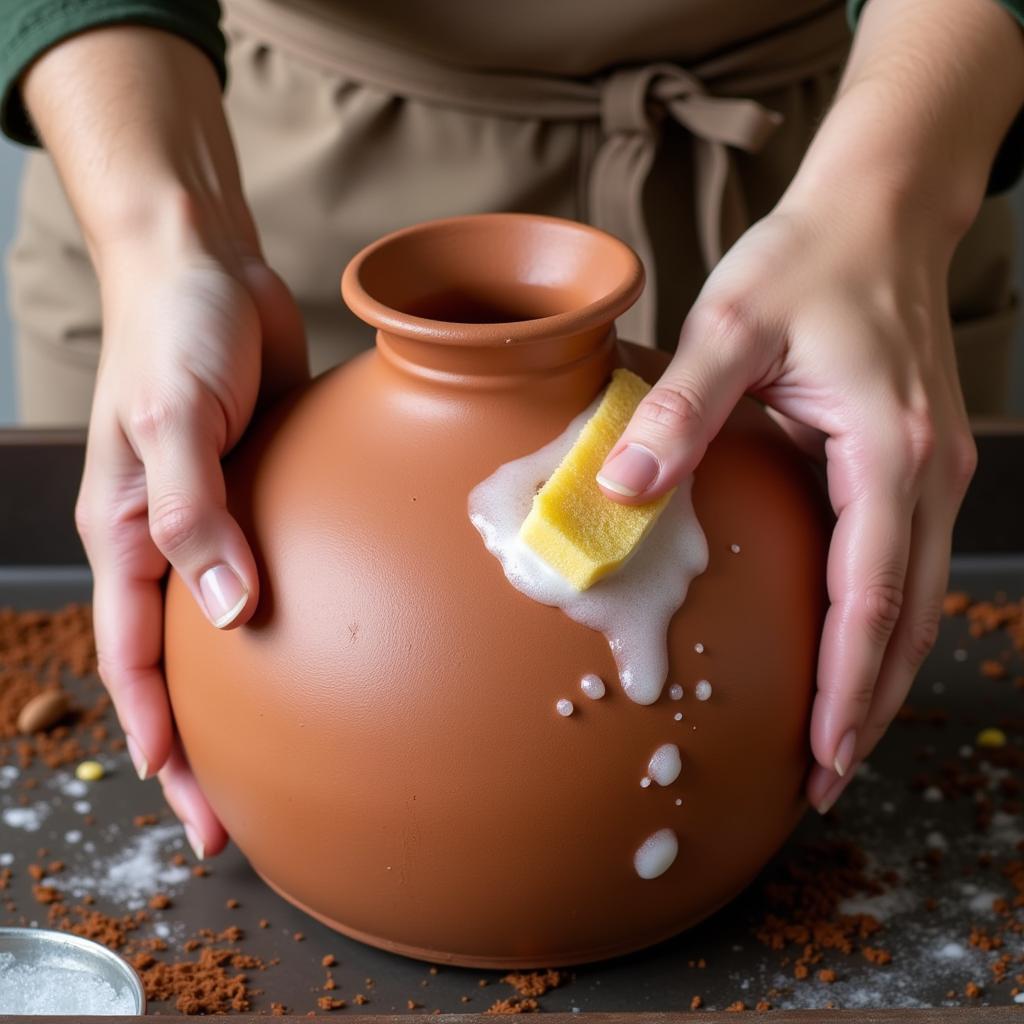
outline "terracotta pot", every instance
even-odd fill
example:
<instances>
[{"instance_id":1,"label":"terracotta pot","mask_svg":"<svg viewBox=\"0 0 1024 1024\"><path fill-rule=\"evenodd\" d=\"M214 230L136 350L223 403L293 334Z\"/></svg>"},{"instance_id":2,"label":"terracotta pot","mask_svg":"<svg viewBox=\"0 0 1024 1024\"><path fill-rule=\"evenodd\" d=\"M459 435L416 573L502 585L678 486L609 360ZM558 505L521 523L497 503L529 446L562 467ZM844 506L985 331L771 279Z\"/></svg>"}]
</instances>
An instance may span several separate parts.
<instances>
[{"instance_id":1,"label":"terracotta pot","mask_svg":"<svg viewBox=\"0 0 1024 1024\"><path fill-rule=\"evenodd\" d=\"M807 727L824 599L825 524L818 485L784 435L751 400L741 403L695 474L694 503L710 547L710 563L669 627L670 681L714 680L713 699L639 705L624 696L605 637L513 590L467 517L467 494L501 464L542 447L594 398L618 363L656 380L666 356L616 341L612 320L635 300L643 284L639 263L628 247L590 227L551 218L499 213L424 224L386 237L356 256L342 278L344 299L378 333L376 348L321 377L258 421L226 463L229 502L256 551L262 590L257 614L246 627L219 633L205 622L179 579L171 578L167 593L166 672L177 723L193 768L218 815L261 876L284 897L335 929L382 948L436 962L505 967L568 964L613 956L654 943L700 921L744 887L787 836L803 810L801 791L808 765ZM663 876L644 881L634 868L633 854L646 837L667 826L679 835L679 857ZM668 739L682 748L683 774L671 787L639 786L650 755ZM607 681L607 695L564 719L554 709L559 697L579 697L579 679L590 671Z\"/></svg>"}]
</instances>

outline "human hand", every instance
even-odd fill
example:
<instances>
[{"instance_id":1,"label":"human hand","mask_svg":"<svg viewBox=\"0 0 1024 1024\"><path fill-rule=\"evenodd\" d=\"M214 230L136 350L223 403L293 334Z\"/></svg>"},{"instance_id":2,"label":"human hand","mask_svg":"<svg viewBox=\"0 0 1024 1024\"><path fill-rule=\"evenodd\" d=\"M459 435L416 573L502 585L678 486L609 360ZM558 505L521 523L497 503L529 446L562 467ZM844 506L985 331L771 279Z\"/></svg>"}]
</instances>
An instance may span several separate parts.
<instances>
[{"instance_id":1,"label":"human hand","mask_svg":"<svg viewBox=\"0 0 1024 1024\"><path fill-rule=\"evenodd\" d=\"M827 457L828 489L837 518L828 560L829 607L820 646L817 693L811 723L811 745L817 763L807 783L809 800L826 811L891 722L936 634L948 570L953 521L975 465L975 453L957 381L945 285L949 253L910 223L884 225L860 209L838 209L830 196L820 205L800 197L787 202L748 232L714 270L682 329L678 350L669 368L639 407L598 477L608 498L629 503L649 502L693 471L739 398L748 392L768 404L804 445L816 438ZM610 480L634 495L618 493L602 481Z\"/></svg>"},{"instance_id":2,"label":"human hand","mask_svg":"<svg viewBox=\"0 0 1024 1024\"><path fill-rule=\"evenodd\" d=\"M225 488L220 460L240 438L256 405L261 379L280 386L306 375L303 328L294 302L280 279L257 257L226 258L198 249L156 259L132 249L106 255L102 268L104 319L103 353L91 415L85 469L75 516L94 575L94 622L100 674L114 701L137 773L144 779L157 770L169 804L184 823L189 841L199 858L220 851L228 837L195 781L175 732L161 667L163 628L163 581L169 562L187 584L213 628L231 628L247 621L257 605L259 584L253 557L242 531L225 507Z\"/></svg>"}]
</instances>

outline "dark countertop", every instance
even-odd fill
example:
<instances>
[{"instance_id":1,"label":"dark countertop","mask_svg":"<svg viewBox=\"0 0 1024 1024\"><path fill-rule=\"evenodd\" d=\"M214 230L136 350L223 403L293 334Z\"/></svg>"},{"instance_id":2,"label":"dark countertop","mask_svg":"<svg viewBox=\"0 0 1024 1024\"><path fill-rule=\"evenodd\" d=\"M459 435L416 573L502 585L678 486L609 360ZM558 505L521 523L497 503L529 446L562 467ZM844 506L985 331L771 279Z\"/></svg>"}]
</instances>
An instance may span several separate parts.
<instances>
[{"instance_id":1,"label":"dark countertop","mask_svg":"<svg viewBox=\"0 0 1024 1024\"><path fill-rule=\"evenodd\" d=\"M699 994L705 1007L723 1009L739 999L751 1007L765 997L777 1008L870 1008L973 1004L1012 1005L1012 980L993 985L988 964L1004 951L1024 958L1021 935L998 952L970 945L971 925L993 926L992 901L1014 892L998 868L1024 840L1018 793L1024 778L1024 691L1013 684L1024 665L1014 653L1008 679L988 679L978 671L983 659L1003 657L1011 646L1002 632L980 639L968 638L965 618L946 619L937 647L921 672L911 698L914 716L896 724L833 814L823 821L811 812L771 867L743 896L702 926L653 949L607 963L575 968L565 984L541 997L542 1007L553 1012L682 1011ZM124 753L106 759L111 770L99 783L75 783L70 769L50 770L38 764L18 776L10 765L0 780L0 809L16 808L24 777L35 778L27 824L40 824L34 832L5 821L0 850L14 871L9 894L19 911L3 915L5 924L46 921L46 909L34 901L25 868L30 861L60 859L67 865L53 883L78 895L92 891L98 908L118 915L145 905L154 891L169 894L173 906L151 914L137 935L162 934L175 952L198 928L243 928L242 951L281 962L258 974L255 1011L280 1001L294 1014L314 1010L326 976L320 959L333 953L337 996L350 1000L359 991L369 999L364 1010L377 1013L419 1012L478 1012L513 993L496 972L443 968L433 975L428 966L362 946L309 919L263 886L234 847L210 863L208 878L169 864L174 852L188 852L181 830L163 804L157 782L138 783ZM793 978L794 946L781 952L767 948L755 935L766 914L777 908L769 886L795 864L816 869L807 847L820 841L856 842L867 856L869 876L896 871L902 880L879 895L852 896L844 911L874 913L884 927L870 942L892 953L892 964L877 967L858 955L828 954L803 982ZM0 572L0 604L50 608L87 596L87 578L79 570ZM957 564L953 585L979 597L1024 595L1024 559L974 559ZM974 791L948 796L948 761L981 774L996 803L988 829L976 830ZM987 752L975 746L980 729L1001 724L1018 759L1015 767L999 766L1007 751ZM978 1001L962 995L970 980L984 989ZM837 973L831 985L817 980L816 971L831 968ZM136 828L133 818L156 814L158 823ZM991 867L978 866L987 852L994 857ZM929 897L937 899L937 909L925 911ZM154 1003L150 1011L174 1009Z\"/></svg>"}]
</instances>

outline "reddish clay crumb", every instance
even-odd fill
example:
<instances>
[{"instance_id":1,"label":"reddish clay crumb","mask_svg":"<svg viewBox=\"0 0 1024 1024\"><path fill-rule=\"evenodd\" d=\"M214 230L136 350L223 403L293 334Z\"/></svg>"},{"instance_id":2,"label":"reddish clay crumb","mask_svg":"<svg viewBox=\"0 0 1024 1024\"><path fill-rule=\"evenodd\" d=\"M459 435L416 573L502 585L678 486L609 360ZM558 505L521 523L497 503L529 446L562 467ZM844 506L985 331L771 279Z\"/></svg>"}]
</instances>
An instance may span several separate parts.
<instances>
[{"instance_id":1,"label":"reddish clay crumb","mask_svg":"<svg viewBox=\"0 0 1024 1024\"><path fill-rule=\"evenodd\" d=\"M484 1013L488 1015L497 1015L531 1013L540 1012L540 1003L535 998L523 998L514 996L507 999L495 1001Z\"/></svg>"},{"instance_id":2,"label":"reddish clay crumb","mask_svg":"<svg viewBox=\"0 0 1024 1024\"><path fill-rule=\"evenodd\" d=\"M362 993L357 993L353 999L354 1004L360 1006L365 1005L369 1003L369 999Z\"/></svg>"},{"instance_id":3,"label":"reddish clay crumb","mask_svg":"<svg viewBox=\"0 0 1024 1024\"><path fill-rule=\"evenodd\" d=\"M287 1012L287 1008L283 1003L277 1002L271 1002L271 1011L274 1016L285 1016Z\"/></svg>"},{"instance_id":4,"label":"reddish clay crumb","mask_svg":"<svg viewBox=\"0 0 1024 1024\"><path fill-rule=\"evenodd\" d=\"M694 1011L700 1009L703 1005L703 998L699 995L695 995L691 998L690 1005L690 1009Z\"/></svg>"},{"instance_id":5,"label":"reddish clay crumb","mask_svg":"<svg viewBox=\"0 0 1024 1024\"><path fill-rule=\"evenodd\" d=\"M943 600L942 608L943 614L949 616L964 615L967 611L971 603L970 597L967 593L960 591L954 591L946 594Z\"/></svg>"},{"instance_id":6,"label":"reddish clay crumb","mask_svg":"<svg viewBox=\"0 0 1024 1024\"><path fill-rule=\"evenodd\" d=\"M303 942L305 939L304 933L296 931L292 937L295 942Z\"/></svg>"},{"instance_id":7,"label":"reddish clay crumb","mask_svg":"<svg viewBox=\"0 0 1024 1024\"><path fill-rule=\"evenodd\" d=\"M514 972L504 976L501 980L515 989L518 995L525 997L538 997L550 990L558 987L564 982L564 975L556 970L547 970L526 973Z\"/></svg>"},{"instance_id":8,"label":"reddish clay crumb","mask_svg":"<svg viewBox=\"0 0 1024 1024\"><path fill-rule=\"evenodd\" d=\"M978 999L983 993L982 988L973 981L969 981L965 987L965 995L971 999Z\"/></svg>"},{"instance_id":9,"label":"reddish clay crumb","mask_svg":"<svg viewBox=\"0 0 1024 1024\"><path fill-rule=\"evenodd\" d=\"M817 972L817 977L820 982L827 984L832 984L838 979L835 971L831 969L822 969Z\"/></svg>"},{"instance_id":10,"label":"reddish clay crumb","mask_svg":"<svg viewBox=\"0 0 1024 1024\"><path fill-rule=\"evenodd\" d=\"M226 909L237 909L240 905L239 901L234 898L230 898L226 900Z\"/></svg>"},{"instance_id":11,"label":"reddish clay crumb","mask_svg":"<svg viewBox=\"0 0 1024 1024\"><path fill-rule=\"evenodd\" d=\"M330 967L335 966L337 962L333 954L327 954L321 958L321 966L325 967Z\"/></svg>"},{"instance_id":12,"label":"reddish clay crumb","mask_svg":"<svg viewBox=\"0 0 1024 1024\"><path fill-rule=\"evenodd\" d=\"M794 977L799 980L804 980L808 978L809 974L809 968L804 964L797 964L794 969Z\"/></svg>"},{"instance_id":13,"label":"reddish clay crumb","mask_svg":"<svg viewBox=\"0 0 1024 1024\"><path fill-rule=\"evenodd\" d=\"M890 952L884 949L876 947L866 946L862 949L863 956L871 963L881 966L890 964L892 960L892 956Z\"/></svg>"},{"instance_id":14,"label":"reddish clay crumb","mask_svg":"<svg viewBox=\"0 0 1024 1024\"><path fill-rule=\"evenodd\" d=\"M209 873L208 869L199 863L192 868L192 875L196 877L206 877Z\"/></svg>"},{"instance_id":15,"label":"reddish clay crumb","mask_svg":"<svg viewBox=\"0 0 1024 1024\"><path fill-rule=\"evenodd\" d=\"M42 885L35 885L32 890L34 899L41 904L47 905L55 903L60 897L60 893L55 888Z\"/></svg>"},{"instance_id":16,"label":"reddish clay crumb","mask_svg":"<svg viewBox=\"0 0 1024 1024\"><path fill-rule=\"evenodd\" d=\"M334 998L329 996L322 996L317 1001L317 1005L319 1009L327 1011L346 1008L346 1000Z\"/></svg>"},{"instance_id":17,"label":"reddish clay crumb","mask_svg":"<svg viewBox=\"0 0 1024 1024\"><path fill-rule=\"evenodd\" d=\"M155 814L143 814L134 816L132 823L135 827L142 828L151 826L157 824L158 820L158 816Z\"/></svg>"},{"instance_id":18,"label":"reddish clay crumb","mask_svg":"<svg viewBox=\"0 0 1024 1024\"><path fill-rule=\"evenodd\" d=\"M259 920L258 925L260 929L266 929L270 927L270 921L264 918Z\"/></svg>"},{"instance_id":19,"label":"reddish clay crumb","mask_svg":"<svg viewBox=\"0 0 1024 1024\"><path fill-rule=\"evenodd\" d=\"M412 999L408 999L406 1005L408 1010L413 1010L417 1009L422 1008L423 1004L419 1003Z\"/></svg>"},{"instance_id":20,"label":"reddish clay crumb","mask_svg":"<svg viewBox=\"0 0 1024 1024\"><path fill-rule=\"evenodd\" d=\"M760 1000L755 1006L755 1011L760 1012L767 1012L772 1010L772 1004L766 1000Z\"/></svg>"},{"instance_id":21,"label":"reddish clay crumb","mask_svg":"<svg viewBox=\"0 0 1024 1024\"><path fill-rule=\"evenodd\" d=\"M1005 665L1000 662L993 659L986 659L981 662L979 668L981 675L987 678L995 680L1001 680L1009 677L1009 672Z\"/></svg>"},{"instance_id":22,"label":"reddish clay crumb","mask_svg":"<svg viewBox=\"0 0 1024 1024\"><path fill-rule=\"evenodd\" d=\"M328 973L322 988L327 991L331 991L337 989L337 984L334 978Z\"/></svg>"},{"instance_id":23,"label":"reddish clay crumb","mask_svg":"<svg viewBox=\"0 0 1024 1024\"><path fill-rule=\"evenodd\" d=\"M460 1000L463 1004L467 1004L471 1002L472 998L467 995L460 996Z\"/></svg>"},{"instance_id":24,"label":"reddish clay crumb","mask_svg":"<svg viewBox=\"0 0 1024 1024\"><path fill-rule=\"evenodd\" d=\"M439 968L433 965L429 967L428 972L432 975L437 975L439 972Z\"/></svg>"},{"instance_id":25,"label":"reddish clay crumb","mask_svg":"<svg viewBox=\"0 0 1024 1024\"><path fill-rule=\"evenodd\" d=\"M150 899L148 905L151 909L158 910L163 910L172 906L172 902L169 896L163 893L155 893Z\"/></svg>"},{"instance_id":26,"label":"reddish clay crumb","mask_svg":"<svg viewBox=\"0 0 1024 1024\"><path fill-rule=\"evenodd\" d=\"M746 1004L742 1001L737 1000L725 1008L725 1012L743 1012L747 1010Z\"/></svg>"}]
</instances>

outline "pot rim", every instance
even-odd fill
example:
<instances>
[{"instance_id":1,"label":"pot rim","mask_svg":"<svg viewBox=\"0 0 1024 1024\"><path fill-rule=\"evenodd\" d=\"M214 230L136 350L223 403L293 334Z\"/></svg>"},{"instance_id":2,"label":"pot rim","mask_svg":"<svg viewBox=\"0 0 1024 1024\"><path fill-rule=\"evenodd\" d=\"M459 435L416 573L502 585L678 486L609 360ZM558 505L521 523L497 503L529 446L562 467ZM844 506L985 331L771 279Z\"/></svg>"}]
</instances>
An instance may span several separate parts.
<instances>
[{"instance_id":1,"label":"pot rim","mask_svg":"<svg viewBox=\"0 0 1024 1024\"><path fill-rule=\"evenodd\" d=\"M581 333L611 323L636 301L644 288L644 267L633 249L610 233L581 222L554 216L528 213L499 212L461 215L422 222L391 232L362 249L346 266L341 279L341 293L346 304L360 319L381 331L402 337L445 345L498 347L507 344ZM563 231L572 231L589 236L594 244L602 246L624 266L621 280L608 292L594 301L569 310L543 317L505 322L480 324L429 319L402 312L382 302L367 291L362 276L367 261L382 250L405 238L431 232L439 234L463 228L470 223L481 226L503 222L523 224L528 221L552 225Z\"/></svg>"}]
</instances>

